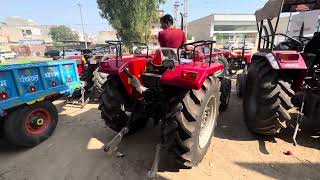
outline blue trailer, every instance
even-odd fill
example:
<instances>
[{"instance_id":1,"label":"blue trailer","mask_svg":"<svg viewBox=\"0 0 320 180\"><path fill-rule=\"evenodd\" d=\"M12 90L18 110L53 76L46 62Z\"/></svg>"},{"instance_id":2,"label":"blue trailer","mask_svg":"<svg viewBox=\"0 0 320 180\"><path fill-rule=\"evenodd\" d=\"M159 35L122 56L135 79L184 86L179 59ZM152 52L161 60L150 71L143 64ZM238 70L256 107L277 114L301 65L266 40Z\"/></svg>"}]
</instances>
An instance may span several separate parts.
<instances>
[{"instance_id":1,"label":"blue trailer","mask_svg":"<svg viewBox=\"0 0 320 180\"><path fill-rule=\"evenodd\" d=\"M68 96L81 88L81 84L79 78L77 70L77 65L75 61L61 60L59 61L33 62L16 64L0 64L0 126L6 139L13 144L21 146L31 147L37 145L48 138L52 134L56 127L58 120L58 112L52 101L56 100L62 97Z\"/></svg>"}]
</instances>

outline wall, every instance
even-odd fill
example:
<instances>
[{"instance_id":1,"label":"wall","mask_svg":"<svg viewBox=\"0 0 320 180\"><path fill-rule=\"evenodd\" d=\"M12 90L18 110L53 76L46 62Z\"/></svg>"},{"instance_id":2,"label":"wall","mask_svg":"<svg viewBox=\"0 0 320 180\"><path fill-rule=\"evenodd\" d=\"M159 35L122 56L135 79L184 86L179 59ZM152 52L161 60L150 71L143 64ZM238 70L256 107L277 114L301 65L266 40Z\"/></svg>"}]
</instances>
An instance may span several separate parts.
<instances>
[{"instance_id":1,"label":"wall","mask_svg":"<svg viewBox=\"0 0 320 180\"><path fill-rule=\"evenodd\" d=\"M188 34L192 36L193 36L195 41L204 40L212 40L211 33L211 28L213 19L213 15L209 15L209 16L204 17L200 19L193 21L189 23L188 24Z\"/></svg>"}]
</instances>

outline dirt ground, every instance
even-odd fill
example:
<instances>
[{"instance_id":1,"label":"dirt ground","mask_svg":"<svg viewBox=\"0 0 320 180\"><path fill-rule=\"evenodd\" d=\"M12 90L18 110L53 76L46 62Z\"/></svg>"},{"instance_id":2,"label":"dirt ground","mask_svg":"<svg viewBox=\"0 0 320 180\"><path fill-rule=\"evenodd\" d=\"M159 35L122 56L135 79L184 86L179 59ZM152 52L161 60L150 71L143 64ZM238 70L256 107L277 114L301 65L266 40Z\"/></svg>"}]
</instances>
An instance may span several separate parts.
<instances>
[{"instance_id":1,"label":"dirt ground","mask_svg":"<svg viewBox=\"0 0 320 180\"><path fill-rule=\"evenodd\" d=\"M159 137L155 128L147 128L140 132L125 139L118 148L125 156L121 158L109 156L100 149L93 149L87 145L94 140L98 140L106 144L115 133L108 129L100 118L100 113L96 104L89 104L83 109L65 106L61 100L56 103L60 113L60 122L53 136L37 147L30 149L23 149L12 147L1 139L0 146L0 180L88 180L123 179L138 180L147 179L147 172L151 167L154 156L155 146ZM320 179L320 138L312 138L303 133L299 135L298 141L301 146L294 147L290 139L291 133L274 138L266 139L252 135L247 129L243 121L242 110L242 100L236 97L233 91L230 107L228 111L220 115L214 138L212 140L212 145L200 166L189 170L182 170L178 172L165 168L170 166L170 162L161 162L160 167L159 179L181 179L185 180L228 179ZM288 150L293 151L293 156L283 155Z\"/></svg>"}]
</instances>

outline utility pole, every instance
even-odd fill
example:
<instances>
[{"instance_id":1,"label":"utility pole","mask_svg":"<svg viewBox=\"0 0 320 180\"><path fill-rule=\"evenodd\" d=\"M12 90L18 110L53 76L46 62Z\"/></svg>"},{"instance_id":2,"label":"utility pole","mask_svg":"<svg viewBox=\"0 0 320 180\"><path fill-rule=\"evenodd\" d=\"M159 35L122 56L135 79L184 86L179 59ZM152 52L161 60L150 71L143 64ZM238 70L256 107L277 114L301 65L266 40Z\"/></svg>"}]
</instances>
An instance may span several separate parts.
<instances>
[{"instance_id":1,"label":"utility pole","mask_svg":"<svg viewBox=\"0 0 320 180\"><path fill-rule=\"evenodd\" d=\"M188 22L188 0L184 0L184 30L187 37L188 35L188 30L187 26Z\"/></svg>"},{"instance_id":2,"label":"utility pole","mask_svg":"<svg viewBox=\"0 0 320 180\"><path fill-rule=\"evenodd\" d=\"M176 0L174 4L174 25L177 26L178 22L179 7L183 4L180 3L180 1Z\"/></svg>"},{"instance_id":3,"label":"utility pole","mask_svg":"<svg viewBox=\"0 0 320 180\"><path fill-rule=\"evenodd\" d=\"M87 39L86 36L84 26L82 12L82 5L79 1L77 5L79 6L80 12L81 21L82 25L82 29L84 38L85 44L86 49L88 49Z\"/></svg>"}]
</instances>

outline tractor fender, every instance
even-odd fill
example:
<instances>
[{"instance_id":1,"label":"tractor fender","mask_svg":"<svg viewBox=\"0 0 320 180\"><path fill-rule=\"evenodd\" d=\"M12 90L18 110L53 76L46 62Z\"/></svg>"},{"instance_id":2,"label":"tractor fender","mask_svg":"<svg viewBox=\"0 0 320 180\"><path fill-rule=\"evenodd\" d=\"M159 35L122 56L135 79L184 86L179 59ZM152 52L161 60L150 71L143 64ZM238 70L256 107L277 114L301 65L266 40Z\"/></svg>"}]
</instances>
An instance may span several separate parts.
<instances>
[{"instance_id":1,"label":"tractor fender","mask_svg":"<svg viewBox=\"0 0 320 180\"><path fill-rule=\"evenodd\" d=\"M135 76L140 80L141 80L141 74L144 73L147 63L147 59L143 57L139 58L135 57L136 58L126 58L117 60L113 59L114 60L103 61L99 63L99 72L102 72L110 75L117 76L121 79L122 83L128 94L132 94L133 92L133 88L130 83L130 79L124 71L125 68L128 68L130 73Z\"/></svg>"},{"instance_id":2,"label":"tractor fender","mask_svg":"<svg viewBox=\"0 0 320 180\"><path fill-rule=\"evenodd\" d=\"M295 69L306 70L307 68L304 59L300 53L295 51L275 51L271 52L258 52L253 55L252 60L253 61L259 60L262 59L262 58L267 60L272 68L277 70L284 69ZM297 58L293 60L287 59L289 60L286 60L280 59L278 56L279 54L284 55L293 55Z\"/></svg>"},{"instance_id":3,"label":"tractor fender","mask_svg":"<svg viewBox=\"0 0 320 180\"><path fill-rule=\"evenodd\" d=\"M162 85L166 85L178 87L186 89L190 89L199 90L202 86L207 77L213 75L217 77L220 76L224 69L224 65L218 62L213 63L210 65L206 62L194 62L192 63L176 65L173 69L168 69L163 75L161 79L161 83Z\"/></svg>"}]
</instances>

